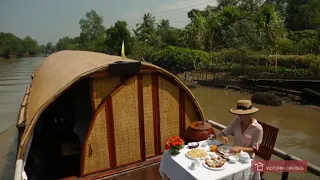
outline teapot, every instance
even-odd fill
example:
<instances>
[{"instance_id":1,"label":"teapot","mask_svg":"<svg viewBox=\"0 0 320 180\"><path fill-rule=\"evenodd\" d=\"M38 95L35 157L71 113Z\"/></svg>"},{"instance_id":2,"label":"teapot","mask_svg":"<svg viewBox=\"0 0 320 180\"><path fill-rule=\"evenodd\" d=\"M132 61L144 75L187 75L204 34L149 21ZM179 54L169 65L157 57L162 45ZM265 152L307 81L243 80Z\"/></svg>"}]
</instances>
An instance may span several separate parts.
<instances>
[{"instance_id":1,"label":"teapot","mask_svg":"<svg viewBox=\"0 0 320 180\"><path fill-rule=\"evenodd\" d=\"M246 161L250 158L249 154L247 152L243 152L241 149L239 156L239 160Z\"/></svg>"}]
</instances>

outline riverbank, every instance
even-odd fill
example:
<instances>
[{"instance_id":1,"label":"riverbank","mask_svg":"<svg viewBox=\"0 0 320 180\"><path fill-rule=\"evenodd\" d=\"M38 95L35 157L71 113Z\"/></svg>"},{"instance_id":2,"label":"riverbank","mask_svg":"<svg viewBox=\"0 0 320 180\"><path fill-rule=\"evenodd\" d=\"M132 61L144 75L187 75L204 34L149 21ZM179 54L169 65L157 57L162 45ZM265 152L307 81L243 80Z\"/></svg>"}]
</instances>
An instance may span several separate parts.
<instances>
[{"instance_id":1,"label":"riverbank","mask_svg":"<svg viewBox=\"0 0 320 180\"><path fill-rule=\"evenodd\" d=\"M45 56L41 54L37 54L35 55L24 55L20 56L14 55L9 55L9 57L0 57L0 60L7 60L12 59L27 58L39 57L43 57Z\"/></svg>"},{"instance_id":2,"label":"riverbank","mask_svg":"<svg viewBox=\"0 0 320 180\"><path fill-rule=\"evenodd\" d=\"M320 99L320 96L315 98L315 94L310 94L311 90L314 90L311 92L319 92L320 88L320 78L310 79L301 79L302 77L295 79L275 79L262 77L260 78L251 78L244 76L230 76L229 73L216 73L216 74L205 72L186 72L178 74L179 79L185 82L188 87L193 87L198 84L205 86L237 91L242 93L246 92L252 95L256 93L265 94L267 98L267 96L280 97L283 102L294 104L302 104L306 105L309 104L317 106L319 105L318 99ZM279 101L279 98L274 99ZM269 106L275 103L270 103ZM312 89L308 91L308 89Z\"/></svg>"}]
</instances>

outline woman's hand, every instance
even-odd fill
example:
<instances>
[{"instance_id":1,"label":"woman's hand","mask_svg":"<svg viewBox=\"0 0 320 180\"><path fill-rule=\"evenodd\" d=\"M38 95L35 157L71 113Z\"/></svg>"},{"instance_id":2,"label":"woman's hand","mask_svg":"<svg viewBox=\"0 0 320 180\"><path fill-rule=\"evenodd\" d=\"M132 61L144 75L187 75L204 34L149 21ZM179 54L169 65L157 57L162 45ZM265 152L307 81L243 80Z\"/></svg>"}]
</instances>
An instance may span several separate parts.
<instances>
[{"instance_id":1,"label":"woman's hand","mask_svg":"<svg viewBox=\"0 0 320 180\"><path fill-rule=\"evenodd\" d=\"M228 138L224 136L221 137L223 143L228 143Z\"/></svg>"},{"instance_id":2,"label":"woman's hand","mask_svg":"<svg viewBox=\"0 0 320 180\"><path fill-rule=\"evenodd\" d=\"M234 152L237 153L241 151L242 149L242 148L238 146L234 146L232 147L230 152Z\"/></svg>"}]
</instances>

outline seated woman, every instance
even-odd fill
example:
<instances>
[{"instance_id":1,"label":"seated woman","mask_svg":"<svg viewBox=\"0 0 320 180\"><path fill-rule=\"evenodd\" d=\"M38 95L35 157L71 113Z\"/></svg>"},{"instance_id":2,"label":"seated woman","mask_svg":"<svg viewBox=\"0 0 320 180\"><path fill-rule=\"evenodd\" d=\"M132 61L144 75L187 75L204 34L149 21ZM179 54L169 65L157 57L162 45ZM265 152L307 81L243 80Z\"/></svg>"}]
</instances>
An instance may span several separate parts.
<instances>
[{"instance_id":1,"label":"seated woman","mask_svg":"<svg viewBox=\"0 0 320 180\"><path fill-rule=\"evenodd\" d=\"M227 136L233 134L235 138L233 146L231 151L236 152L244 151L249 153L253 159L254 158L254 154L259 148L260 143L261 145L263 134L263 129L256 119L252 118L250 115L259 111L259 108L252 107L251 100L239 100L237 103L237 108L230 109L230 112L238 116L229 124L227 128L222 131L219 135L224 143L228 143L228 139Z\"/></svg>"}]
</instances>

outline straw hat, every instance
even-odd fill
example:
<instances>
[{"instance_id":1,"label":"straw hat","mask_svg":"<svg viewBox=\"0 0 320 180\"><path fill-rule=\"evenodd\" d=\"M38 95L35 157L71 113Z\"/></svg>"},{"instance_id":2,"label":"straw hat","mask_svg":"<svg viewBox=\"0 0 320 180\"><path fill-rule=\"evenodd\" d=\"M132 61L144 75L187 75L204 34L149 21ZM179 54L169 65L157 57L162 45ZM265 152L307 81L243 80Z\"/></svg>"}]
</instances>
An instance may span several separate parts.
<instances>
[{"instance_id":1,"label":"straw hat","mask_svg":"<svg viewBox=\"0 0 320 180\"><path fill-rule=\"evenodd\" d=\"M237 108L234 108L230 109L230 111L231 113L239 115L252 114L259 111L259 109L254 107L252 107L252 104L250 100L238 100L237 103Z\"/></svg>"}]
</instances>

